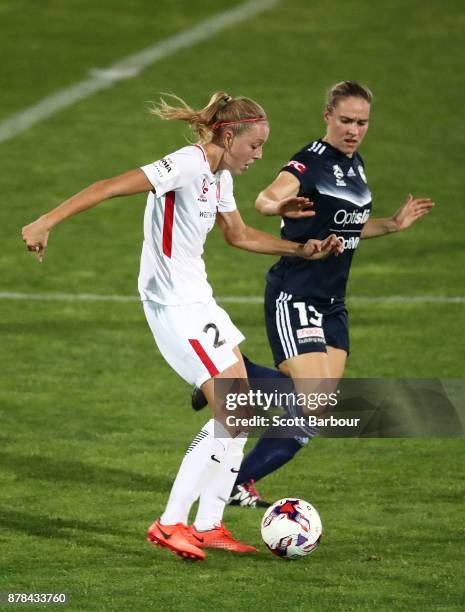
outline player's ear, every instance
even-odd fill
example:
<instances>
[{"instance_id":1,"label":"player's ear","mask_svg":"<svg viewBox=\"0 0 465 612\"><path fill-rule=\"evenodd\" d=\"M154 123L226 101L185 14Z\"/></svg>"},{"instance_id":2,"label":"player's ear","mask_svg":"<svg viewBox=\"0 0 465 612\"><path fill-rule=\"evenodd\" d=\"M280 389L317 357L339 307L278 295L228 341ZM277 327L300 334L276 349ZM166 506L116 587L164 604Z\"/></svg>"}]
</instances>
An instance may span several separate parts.
<instances>
[{"instance_id":1,"label":"player's ear","mask_svg":"<svg viewBox=\"0 0 465 612\"><path fill-rule=\"evenodd\" d=\"M230 130L226 130L223 134L223 144L226 150L230 149L233 142L234 137L234 133Z\"/></svg>"},{"instance_id":2,"label":"player's ear","mask_svg":"<svg viewBox=\"0 0 465 612\"><path fill-rule=\"evenodd\" d=\"M329 122L329 119L331 115L332 109L331 109L327 106L326 106L323 113L323 117L326 124L330 123Z\"/></svg>"}]
</instances>

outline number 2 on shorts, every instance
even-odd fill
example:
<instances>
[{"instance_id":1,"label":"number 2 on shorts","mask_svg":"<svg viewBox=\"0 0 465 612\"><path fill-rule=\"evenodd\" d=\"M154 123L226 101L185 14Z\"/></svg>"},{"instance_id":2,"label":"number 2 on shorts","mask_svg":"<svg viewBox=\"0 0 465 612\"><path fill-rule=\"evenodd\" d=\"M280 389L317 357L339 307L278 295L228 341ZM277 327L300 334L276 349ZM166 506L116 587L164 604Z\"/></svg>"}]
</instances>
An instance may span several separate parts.
<instances>
[{"instance_id":1,"label":"number 2 on shorts","mask_svg":"<svg viewBox=\"0 0 465 612\"><path fill-rule=\"evenodd\" d=\"M203 329L204 333L208 334L209 330L212 329L215 331L215 335L213 343L213 348L218 348L225 344L226 340L220 340L219 337L220 333L216 324L214 323L207 323Z\"/></svg>"}]
</instances>

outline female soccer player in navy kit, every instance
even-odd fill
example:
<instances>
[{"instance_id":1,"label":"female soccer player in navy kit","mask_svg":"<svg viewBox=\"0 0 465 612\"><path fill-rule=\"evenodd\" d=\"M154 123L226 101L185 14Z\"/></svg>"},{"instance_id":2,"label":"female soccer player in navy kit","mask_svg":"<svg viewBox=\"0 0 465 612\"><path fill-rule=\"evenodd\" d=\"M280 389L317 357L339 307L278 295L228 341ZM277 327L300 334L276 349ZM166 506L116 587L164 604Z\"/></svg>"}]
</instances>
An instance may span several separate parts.
<instances>
[{"instance_id":1,"label":"female soccer player in navy kit","mask_svg":"<svg viewBox=\"0 0 465 612\"><path fill-rule=\"evenodd\" d=\"M317 261L308 261L284 255L268 272L265 296L265 313L267 332L275 363L281 374L294 378L296 390L300 379L341 379L349 351L348 315L345 305L345 292L353 255L361 239L378 237L406 229L430 211L434 205L431 199L408 197L406 203L389 218L371 218L372 197L368 186L363 161L357 151L368 129L372 95L367 88L353 81L344 81L334 86L329 92L324 112L326 132L323 138L311 142L301 149L282 169L278 176L257 198L256 207L263 215L282 215L281 238L302 243L311 238L322 239L334 233L344 245L344 253L338 257ZM253 505L260 501L252 482L274 471L291 459L316 431L305 427L297 436L290 438L262 438L244 460L233 492L232 503L240 505ZM246 360L249 379L274 377L276 372L256 365ZM296 200L283 216L280 204L284 199L303 196L313 201L313 208L307 211L304 202Z\"/></svg>"},{"instance_id":2,"label":"female soccer player in navy kit","mask_svg":"<svg viewBox=\"0 0 465 612\"><path fill-rule=\"evenodd\" d=\"M192 109L177 97L178 106L171 106L163 101L154 111L161 118L187 120L199 140L198 144L183 147L159 160L116 177L100 181L88 187L23 229L23 238L28 248L42 261L49 233L54 226L73 215L93 207L109 198L140 193L148 193L144 222L144 237L138 286L147 320L159 349L167 362L184 380L201 388L209 402L214 414L191 443L180 466L165 511L150 527L147 534L150 541L186 558L204 559L204 547L220 548L236 552L254 552L255 548L236 541L222 524L224 505L231 491L242 457L246 436L229 430L214 405L213 380L217 377L246 379L247 375L238 345L244 338L224 310L216 304L207 278L202 253L207 234L217 222L228 244L253 252L311 258L318 258L341 252L341 245L334 235L322 241L310 240L305 244L280 239L246 226L242 220L234 201L232 175L239 175L260 157L269 132L266 113L255 101L242 97L233 98L224 92L216 92L206 107L198 111ZM306 199L292 196L281 202L281 211L293 209L296 203L307 203ZM187 527L189 510L199 496L199 506L194 526Z\"/></svg>"}]
</instances>

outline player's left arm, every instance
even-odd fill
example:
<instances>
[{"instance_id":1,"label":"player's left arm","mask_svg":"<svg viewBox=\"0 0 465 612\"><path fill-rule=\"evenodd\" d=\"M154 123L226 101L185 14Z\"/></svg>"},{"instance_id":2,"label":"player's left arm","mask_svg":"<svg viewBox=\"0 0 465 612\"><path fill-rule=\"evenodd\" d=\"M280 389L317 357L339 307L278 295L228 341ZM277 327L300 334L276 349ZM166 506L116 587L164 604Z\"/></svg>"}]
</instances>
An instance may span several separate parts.
<instances>
[{"instance_id":1,"label":"player's left arm","mask_svg":"<svg viewBox=\"0 0 465 612\"><path fill-rule=\"evenodd\" d=\"M343 251L343 245L333 233L324 240L310 240L303 244L281 239L246 225L237 209L230 212L218 213L216 221L222 232L227 243L241 249L257 253L283 256L297 256L309 259L321 259L333 255L337 255Z\"/></svg>"},{"instance_id":2,"label":"player's left arm","mask_svg":"<svg viewBox=\"0 0 465 612\"><path fill-rule=\"evenodd\" d=\"M361 233L361 239L379 237L391 233L405 230L422 217L430 212L435 204L430 198L414 198L410 193L404 205L394 213L391 217L370 219L366 223Z\"/></svg>"}]
</instances>

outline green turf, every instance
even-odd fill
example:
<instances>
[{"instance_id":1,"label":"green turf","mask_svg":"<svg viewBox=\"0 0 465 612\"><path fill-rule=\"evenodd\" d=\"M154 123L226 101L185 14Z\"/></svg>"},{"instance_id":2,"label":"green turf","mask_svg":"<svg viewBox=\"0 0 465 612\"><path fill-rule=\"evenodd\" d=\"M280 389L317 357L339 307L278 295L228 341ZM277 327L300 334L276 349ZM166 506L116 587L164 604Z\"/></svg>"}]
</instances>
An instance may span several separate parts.
<instances>
[{"instance_id":1,"label":"green turf","mask_svg":"<svg viewBox=\"0 0 465 612\"><path fill-rule=\"evenodd\" d=\"M182 453L206 417L187 408L189 388L170 371L157 352L138 303L0 301L3 363L0 372L0 591L67 591L73 610L241 610L253 606L265 610L459 610L464 608L463 581L463 442L459 440L316 440L290 464L263 482L262 492L273 500L288 494L310 499L323 515L324 543L311 558L294 563L280 562L264 550L259 538L259 512L227 509L227 524L244 539L261 547L258 556L246 559L211 551L203 564L190 565L144 543L145 528L162 509ZM405 234L364 242L356 256L348 293L355 296L404 295L463 295L465 283L460 123L463 85L461 28L465 19L459 2L299 1L279 3L276 8L148 68L144 72L59 113L0 146L3 205L0 210L3 243L0 269L1 291L91 293L135 295L144 197L115 201L65 224L53 233L44 266L37 266L18 239L21 225L93 181L150 161L185 143L183 127L157 121L146 113L146 103L162 91L173 91L200 105L215 88L256 97L268 110L273 130L262 162L236 181L236 196L247 222L277 233L279 220L261 218L253 209L254 197L296 149L322 133L321 110L324 90L335 81L357 77L375 91L372 126L362 148L377 215L388 215L408 193L431 195L437 203L435 212ZM107 66L232 5L227 1L119 2L5 0L0 7L0 47L2 58L0 120L87 75L88 69ZM463 303L351 303L352 352L346 374L352 377L463 377L465 357ZM207 248L208 274L217 295L262 295L264 273L274 259L233 251L213 232ZM260 305L229 304L226 309L247 337L244 349L258 361L271 365Z\"/></svg>"}]
</instances>

